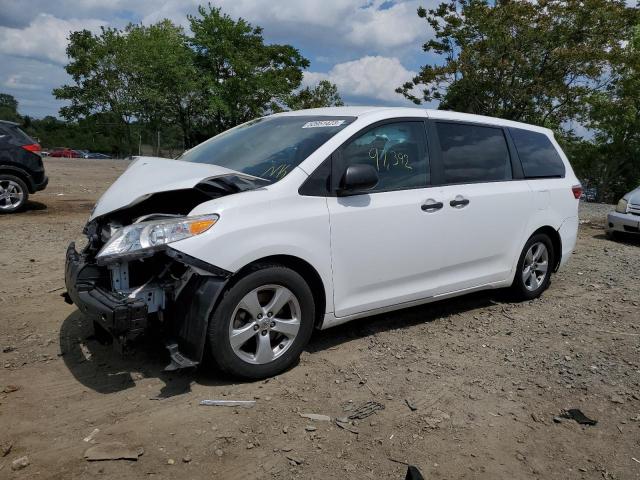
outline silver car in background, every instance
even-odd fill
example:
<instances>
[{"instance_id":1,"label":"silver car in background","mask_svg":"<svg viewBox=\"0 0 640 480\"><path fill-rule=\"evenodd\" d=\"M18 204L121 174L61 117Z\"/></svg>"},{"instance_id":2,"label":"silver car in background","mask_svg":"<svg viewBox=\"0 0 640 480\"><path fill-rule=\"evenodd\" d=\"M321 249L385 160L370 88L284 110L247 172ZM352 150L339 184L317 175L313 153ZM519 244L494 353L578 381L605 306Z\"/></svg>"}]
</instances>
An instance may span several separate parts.
<instances>
[{"instance_id":1,"label":"silver car in background","mask_svg":"<svg viewBox=\"0 0 640 480\"><path fill-rule=\"evenodd\" d=\"M607 234L610 238L614 238L619 233L631 233L640 234L640 186L634 190L624 195L617 205L615 211L608 214L607 219Z\"/></svg>"}]
</instances>

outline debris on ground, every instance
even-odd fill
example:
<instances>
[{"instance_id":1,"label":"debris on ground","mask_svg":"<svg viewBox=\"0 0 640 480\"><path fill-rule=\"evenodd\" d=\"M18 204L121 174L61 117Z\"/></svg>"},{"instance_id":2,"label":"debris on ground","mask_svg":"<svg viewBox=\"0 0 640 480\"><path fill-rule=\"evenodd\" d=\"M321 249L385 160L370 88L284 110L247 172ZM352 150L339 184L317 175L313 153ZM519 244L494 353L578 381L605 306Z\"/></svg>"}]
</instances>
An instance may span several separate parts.
<instances>
[{"instance_id":1,"label":"debris on ground","mask_svg":"<svg viewBox=\"0 0 640 480\"><path fill-rule=\"evenodd\" d=\"M316 421L331 421L331 417L326 415L309 413L300 413L299 415L304 418L305 418Z\"/></svg>"},{"instance_id":2,"label":"debris on ground","mask_svg":"<svg viewBox=\"0 0 640 480\"><path fill-rule=\"evenodd\" d=\"M300 465L304 463L304 459L299 457L288 454L289 455L285 455L285 459L286 457L290 462L292 466L296 465Z\"/></svg>"},{"instance_id":3,"label":"debris on ground","mask_svg":"<svg viewBox=\"0 0 640 480\"><path fill-rule=\"evenodd\" d=\"M98 434L100 430L97 428L95 428L90 434L83 439L83 441L88 443L92 441L97 434Z\"/></svg>"},{"instance_id":4,"label":"debris on ground","mask_svg":"<svg viewBox=\"0 0 640 480\"><path fill-rule=\"evenodd\" d=\"M578 423L582 425L596 425L598 421L588 418L580 409L571 409L567 410L563 410L559 416L561 418L569 419L574 420ZM556 421L556 417L554 417L554 421Z\"/></svg>"},{"instance_id":5,"label":"debris on ground","mask_svg":"<svg viewBox=\"0 0 640 480\"><path fill-rule=\"evenodd\" d=\"M0 452L2 453L2 457L4 457L8 455L11 451L13 447L13 443L9 442L5 442L5 443L0 444Z\"/></svg>"},{"instance_id":6,"label":"debris on ground","mask_svg":"<svg viewBox=\"0 0 640 480\"><path fill-rule=\"evenodd\" d=\"M255 406L256 402L255 400L202 400L199 405L210 406L217 406L238 407L251 408Z\"/></svg>"},{"instance_id":7,"label":"debris on ground","mask_svg":"<svg viewBox=\"0 0 640 480\"><path fill-rule=\"evenodd\" d=\"M306 426L305 427L305 431L309 432L313 432L317 430L316 426L308 425Z\"/></svg>"},{"instance_id":8,"label":"debris on ground","mask_svg":"<svg viewBox=\"0 0 640 480\"><path fill-rule=\"evenodd\" d=\"M119 460L132 460L137 461L143 451L140 449L133 448L121 442L107 442L94 445L85 451L84 458L88 461Z\"/></svg>"},{"instance_id":9,"label":"debris on ground","mask_svg":"<svg viewBox=\"0 0 640 480\"><path fill-rule=\"evenodd\" d=\"M408 406L411 411L415 411L417 410L417 406L412 402L408 399L405 399L405 402L407 406Z\"/></svg>"},{"instance_id":10,"label":"debris on ground","mask_svg":"<svg viewBox=\"0 0 640 480\"><path fill-rule=\"evenodd\" d=\"M343 418L336 419L336 425L342 429L343 429L355 434L359 434L359 429L353 426L351 422L349 421L347 417L341 417Z\"/></svg>"},{"instance_id":11,"label":"debris on ground","mask_svg":"<svg viewBox=\"0 0 640 480\"><path fill-rule=\"evenodd\" d=\"M23 456L23 457L18 458L13 461L11 467L14 471L20 470L25 468L30 464L29 460L27 456Z\"/></svg>"},{"instance_id":12,"label":"debris on ground","mask_svg":"<svg viewBox=\"0 0 640 480\"><path fill-rule=\"evenodd\" d=\"M3 388L2 393L10 393L18 391L20 388L20 386L16 385L8 385Z\"/></svg>"},{"instance_id":13,"label":"debris on ground","mask_svg":"<svg viewBox=\"0 0 640 480\"><path fill-rule=\"evenodd\" d=\"M358 419L363 419L368 417L372 415L378 410L382 410L386 407L382 404L374 401L369 401L352 411L352 413L347 417L351 420Z\"/></svg>"},{"instance_id":14,"label":"debris on ground","mask_svg":"<svg viewBox=\"0 0 640 480\"><path fill-rule=\"evenodd\" d=\"M420 472L415 466L409 464L405 478L405 480L424 480L424 478Z\"/></svg>"}]
</instances>

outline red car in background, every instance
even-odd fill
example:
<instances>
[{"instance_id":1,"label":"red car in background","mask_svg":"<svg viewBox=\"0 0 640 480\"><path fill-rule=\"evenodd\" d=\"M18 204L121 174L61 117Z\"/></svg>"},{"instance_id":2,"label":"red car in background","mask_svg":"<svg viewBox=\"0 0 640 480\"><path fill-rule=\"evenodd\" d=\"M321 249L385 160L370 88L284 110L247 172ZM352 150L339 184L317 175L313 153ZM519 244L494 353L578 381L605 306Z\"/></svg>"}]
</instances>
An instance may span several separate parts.
<instances>
[{"instance_id":1,"label":"red car in background","mask_svg":"<svg viewBox=\"0 0 640 480\"><path fill-rule=\"evenodd\" d=\"M76 158L82 158L81 154L75 150L67 148L57 148L59 149L55 149L49 153L50 158L51 157Z\"/></svg>"}]
</instances>

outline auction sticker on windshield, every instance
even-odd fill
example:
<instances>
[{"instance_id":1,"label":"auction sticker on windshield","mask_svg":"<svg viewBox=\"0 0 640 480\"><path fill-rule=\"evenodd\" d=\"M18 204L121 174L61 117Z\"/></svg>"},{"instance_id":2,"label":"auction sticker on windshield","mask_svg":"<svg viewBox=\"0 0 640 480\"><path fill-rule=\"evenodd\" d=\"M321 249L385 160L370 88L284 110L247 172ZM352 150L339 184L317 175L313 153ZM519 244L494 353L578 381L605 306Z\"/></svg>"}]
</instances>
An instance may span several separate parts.
<instances>
[{"instance_id":1,"label":"auction sticker on windshield","mask_svg":"<svg viewBox=\"0 0 640 480\"><path fill-rule=\"evenodd\" d=\"M325 120L321 121L311 121L304 124L301 128L309 128L330 127L334 127L339 126L345 123L345 120Z\"/></svg>"}]
</instances>

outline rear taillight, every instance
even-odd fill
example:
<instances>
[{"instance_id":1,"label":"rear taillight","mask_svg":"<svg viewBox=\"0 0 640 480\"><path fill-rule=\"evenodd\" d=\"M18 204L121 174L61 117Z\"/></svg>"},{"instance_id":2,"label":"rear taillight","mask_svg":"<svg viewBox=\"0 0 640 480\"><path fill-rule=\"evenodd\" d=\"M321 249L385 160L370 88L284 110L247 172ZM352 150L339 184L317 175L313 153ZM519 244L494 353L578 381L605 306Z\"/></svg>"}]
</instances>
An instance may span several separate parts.
<instances>
[{"instance_id":1,"label":"rear taillight","mask_svg":"<svg viewBox=\"0 0 640 480\"><path fill-rule=\"evenodd\" d=\"M34 143L34 144L23 145L22 148L28 151L35 152L39 152L41 151L41 147L38 143Z\"/></svg>"},{"instance_id":2,"label":"rear taillight","mask_svg":"<svg viewBox=\"0 0 640 480\"><path fill-rule=\"evenodd\" d=\"M583 193L583 189L581 185L580 184L572 186L572 191L575 199L580 199Z\"/></svg>"}]
</instances>

